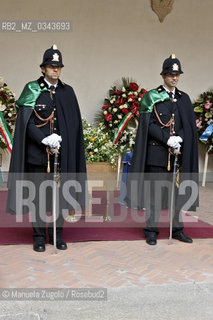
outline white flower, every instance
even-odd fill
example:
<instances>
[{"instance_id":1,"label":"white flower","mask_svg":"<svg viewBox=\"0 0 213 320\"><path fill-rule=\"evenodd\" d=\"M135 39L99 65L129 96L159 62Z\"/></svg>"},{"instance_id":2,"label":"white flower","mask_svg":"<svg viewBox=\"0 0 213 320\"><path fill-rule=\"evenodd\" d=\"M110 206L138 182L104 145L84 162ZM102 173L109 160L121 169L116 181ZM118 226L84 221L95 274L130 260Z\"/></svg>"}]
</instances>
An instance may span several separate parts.
<instances>
[{"instance_id":1,"label":"white flower","mask_svg":"<svg viewBox=\"0 0 213 320\"><path fill-rule=\"evenodd\" d=\"M131 102L132 100L132 98L130 98L129 97L128 102Z\"/></svg>"},{"instance_id":2,"label":"white flower","mask_svg":"<svg viewBox=\"0 0 213 320\"><path fill-rule=\"evenodd\" d=\"M105 116L107 113L107 111L104 111Z\"/></svg>"},{"instance_id":3,"label":"white flower","mask_svg":"<svg viewBox=\"0 0 213 320\"><path fill-rule=\"evenodd\" d=\"M117 124L119 122L116 120L115 119L114 124Z\"/></svg>"},{"instance_id":4,"label":"white flower","mask_svg":"<svg viewBox=\"0 0 213 320\"><path fill-rule=\"evenodd\" d=\"M121 119L122 119L122 115L118 115L118 118Z\"/></svg>"},{"instance_id":5,"label":"white flower","mask_svg":"<svg viewBox=\"0 0 213 320\"><path fill-rule=\"evenodd\" d=\"M141 98L138 98L138 101L141 101Z\"/></svg>"},{"instance_id":6,"label":"white flower","mask_svg":"<svg viewBox=\"0 0 213 320\"><path fill-rule=\"evenodd\" d=\"M4 111L6 108L6 106L1 104L0 105L0 111Z\"/></svg>"},{"instance_id":7,"label":"white flower","mask_svg":"<svg viewBox=\"0 0 213 320\"><path fill-rule=\"evenodd\" d=\"M136 92L135 90L134 95L137 96L138 94L137 90Z\"/></svg>"},{"instance_id":8,"label":"white flower","mask_svg":"<svg viewBox=\"0 0 213 320\"><path fill-rule=\"evenodd\" d=\"M98 152L98 148L96 148L95 147L94 152Z\"/></svg>"},{"instance_id":9,"label":"white flower","mask_svg":"<svg viewBox=\"0 0 213 320\"><path fill-rule=\"evenodd\" d=\"M118 109L117 108L113 108L113 112L115 112L116 113Z\"/></svg>"},{"instance_id":10,"label":"white flower","mask_svg":"<svg viewBox=\"0 0 213 320\"><path fill-rule=\"evenodd\" d=\"M114 99L111 99L110 102L112 105L114 101Z\"/></svg>"},{"instance_id":11,"label":"white flower","mask_svg":"<svg viewBox=\"0 0 213 320\"><path fill-rule=\"evenodd\" d=\"M125 87L122 87L122 92L126 92L126 91Z\"/></svg>"},{"instance_id":12,"label":"white flower","mask_svg":"<svg viewBox=\"0 0 213 320\"><path fill-rule=\"evenodd\" d=\"M126 98L126 94L122 94L122 97Z\"/></svg>"},{"instance_id":13,"label":"white flower","mask_svg":"<svg viewBox=\"0 0 213 320\"><path fill-rule=\"evenodd\" d=\"M128 108L128 105L126 104L123 105L124 108Z\"/></svg>"},{"instance_id":14,"label":"white flower","mask_svg":"<svg viewBox=\"0 0 213 320\"><path fill-rule=\"evenodd\" d=\"M128 95L132 95L134 93L130 91L128 94Z\"/></svg>"},{"instance_id":15,"label":"white flower","mask_svg":"<svg viewBox=\"0 0 213 320\"><path fill-rule=\"evenodd\" d=\"M112 127L112 124L109 124L110 127Z\"/></svg>"},{"instance_id":16,"label":"white flower","mask_svg":"<svg viewBox=\"0 0 213 320\"><path fill-rule=\"evenodd\" d=\"M134 145L134 141L131 137L129 142L131 146L133 143Z\"/></svg>"},{"instance_id":17,"label":"white flower","mask_svg":"<svg viewBox=\"0 0 213 320\"><path fill-rule=\"evenodd\" d=\"M12 117L12 114L10 113L8 113L8 117Z\"/></svg>"}]
</instances>

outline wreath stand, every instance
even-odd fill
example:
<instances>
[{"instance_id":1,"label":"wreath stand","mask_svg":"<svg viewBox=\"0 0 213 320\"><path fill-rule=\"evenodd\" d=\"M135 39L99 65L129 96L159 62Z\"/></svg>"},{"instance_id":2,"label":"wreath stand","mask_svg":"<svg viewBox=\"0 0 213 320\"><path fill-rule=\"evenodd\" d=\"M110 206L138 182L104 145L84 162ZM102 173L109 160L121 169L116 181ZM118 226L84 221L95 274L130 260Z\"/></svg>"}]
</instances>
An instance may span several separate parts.
<instances>
[{"instance_id":1,"label":"wreath stand","mask_svg":"<svg viewBox=\"0 0 213 320\"><path fill-rule=\"evenodd\" d=\"M2 167L2 155L0 152L0 187L4 187L4 185L2 173L1 169Z\"/></svg>"},{"instance_id":2,"label":"wreath stand","mask_svg":"<svg viewBox=\"0 0 213 320\"><path fill-rule=\"evenodd\" d=\"M208 163L208 159L209 155L208 151L206 151L205 156L204 169L202 183L202 187L205 187L206 182L206 178Z\"/></svg>"}]
</instances>

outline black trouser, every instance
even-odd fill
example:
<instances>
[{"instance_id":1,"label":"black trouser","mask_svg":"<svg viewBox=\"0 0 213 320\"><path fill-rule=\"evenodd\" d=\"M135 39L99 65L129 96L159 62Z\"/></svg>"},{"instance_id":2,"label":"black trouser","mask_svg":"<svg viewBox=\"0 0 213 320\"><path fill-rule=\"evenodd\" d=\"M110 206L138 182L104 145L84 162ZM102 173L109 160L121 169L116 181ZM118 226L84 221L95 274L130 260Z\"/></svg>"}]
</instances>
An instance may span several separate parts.
<instances>
[{"instance_id":1,"label":"black trouser","mask_svg":"<svg viewBox=\"0 0 213 320\"><path fill-rule=\"evenodd\" d=\"M166 168L162 167L148 166L146 168L146 179L148 182L147 186L147 190L145 190L145 197L146 219L146 226L144 230L145 235L150 232L155 232L157 235L159 232L157 226L161 213L162 209L170 208L171 202L171 193L173 173L173 167L169 173ZM183 223L181 217L180 211L177 207L177 200L178 190L175 185L174 199L173 218L173 233L174 233L183 229Z\"/></svg>"},{"instance_id":2,"label":"black trouser","mask_svg":"<svg viewBox=\"0 0 213 320\"><path fill-rule=\"evenodd\" d=\"M41 212L40 213L39 206L41 200L39 197L39 187L45 179L52 180L54 175L51 173L47 173L47 167L43 166L39 166L32 164L27 164L27 178L34 183L35 183L36 193L34 202L35 206L35 211L32 215L32 225L34 233L33 237L35 241L42 239L46 240L46 212L52 211L52 189L47 188L46 201L46 210ZM60 213L56 220L56 238L61 240L63 230L64 218ZM53 222L49 222L48 229L49 239L52 240L53 238ZM53 173L53 158L50 163L51 171Z\"/></svg>"}]
</instances>

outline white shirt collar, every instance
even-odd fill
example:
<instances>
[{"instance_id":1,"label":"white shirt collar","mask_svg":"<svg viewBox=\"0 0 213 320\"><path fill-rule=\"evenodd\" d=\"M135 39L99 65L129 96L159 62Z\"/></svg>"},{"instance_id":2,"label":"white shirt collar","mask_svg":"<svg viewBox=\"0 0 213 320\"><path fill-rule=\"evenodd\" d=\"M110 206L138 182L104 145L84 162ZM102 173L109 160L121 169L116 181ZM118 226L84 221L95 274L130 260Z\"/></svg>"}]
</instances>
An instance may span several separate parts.
<instances>
[{"instance_id":1,"label":"white shirt collar","mask_svg":"<svg viewBox=\"0 0 213 320\"><path fill-rule=\"evenodd\" d=\"M56 88L58 84L59 83L54 84L54 85L49 82L44 78L44 80L47 84L49 88L52 86L54 86Z\"/></svg>"},{"instance_id":2,"label":"white shirt collar","mask_svg":"<svg viewBox=\"0 0 213 320\"><path fill-rule=\"evenodd\" d=\"M172 92L173 96L174 99L175 93L175 89L174 87L173 91L168 90L164 85L163 87L168 93Z\"/></svg>"}]
</instances>

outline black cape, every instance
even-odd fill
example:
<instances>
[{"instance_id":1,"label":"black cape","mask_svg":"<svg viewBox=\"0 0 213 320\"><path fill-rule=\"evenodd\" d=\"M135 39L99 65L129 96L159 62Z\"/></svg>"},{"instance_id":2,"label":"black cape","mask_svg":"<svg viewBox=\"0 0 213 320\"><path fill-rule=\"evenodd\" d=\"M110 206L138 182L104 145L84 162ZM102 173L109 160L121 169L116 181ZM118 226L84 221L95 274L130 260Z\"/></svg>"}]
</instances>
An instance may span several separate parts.
<instances>
[{"instance_id":1,"label":"black cape","mask_svg":"<svg viewBox=\"0 0 213 320\"><path fill-rule=\"evenodd\" d=\"M145 197L144 183L146 179L146 165L147 147L149 123L151 112L146 112L145 108L142 107L140 112L139 123L133 154L133 156L127 180L127 191L126 202L129 207L137 209L141 209L145 207L144 195ZM180 175L180 183L184 181L190 181L192 186L196 188L196 192L198 192L198 143L196 124L192 105L189 97L186 93L179 91L181 95L180 96L176 103L178 107L183 126L184 134L184 141L182 149L181 147L182 159L182 172ZM183 205L190 199L190 204L186 209L190 211L195 211L197 206L199 205L199 198L197 193L194 199L192 199L192 190L190 186L184 189L184 194L179 194L178 199L177 207L184 209ZM144 97L141 102L142 105L144 99L149 102L149 91ZM155 92L159 89L154 89Z\"/></svg>"},{"instance_id":2,"label":"black cape","mask_svg":"<svg viewBox=\"0 0 213 320\"><path fill-rule=\"evenodd\" d=\"M77 99L74 91L72 87L63 83L59 79L59 84L56 90L55 100L58 112L58 122L62 141L60 150L61 158L61 171L63 180L74 178L81 183L82 187L85 191L86 173L86 167L83 136L83 131L80 111ZM31 102L31 106L19 106L18 111L11 158L8 181L8 185L7 212L13 214L22 212L16 212L15 194L16 190L15 186L17 179L22 179L25 177L26 167L25 155L26 151L26 134L28 122L33 111L33 107ZM18 101L24 101L26 97L22 94L29 88L31 83L35 84L39 87L43 88L46 84L41 76L36 82L27 83ZM79 195L79 202L83 205L85 201L84 193L83 190L80 197ZM42 90L37 95L38 97Z\"/></svg>"}]
</instances>

